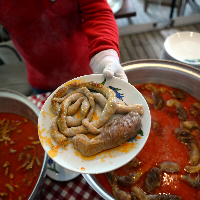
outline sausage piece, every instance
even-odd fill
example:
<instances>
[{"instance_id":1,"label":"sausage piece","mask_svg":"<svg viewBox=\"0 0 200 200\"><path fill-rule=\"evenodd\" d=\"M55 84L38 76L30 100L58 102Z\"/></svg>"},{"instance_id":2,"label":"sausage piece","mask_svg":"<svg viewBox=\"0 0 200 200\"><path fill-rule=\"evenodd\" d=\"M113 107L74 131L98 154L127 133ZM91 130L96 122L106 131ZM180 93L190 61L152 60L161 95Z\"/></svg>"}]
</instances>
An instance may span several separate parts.
<instances>
[{"instance_id":1,"label":"sausage piece","mask_svg":"<svg viewBox=\"0 0 200 200\"><path fill-rule=\"evenodd\" d=\"M141 126L141 119L140 115L136 112L131 112L121 118L114 119L112 122L106 125L105 126L99 135L94 138L90 140L86 135L82 134L78 134L72 139L74 147L78 150L85 156L91 156L96 154L104 150L116 147L120 145L130 139L134 137L139 133Z\"/></svg>"}]
</instances>

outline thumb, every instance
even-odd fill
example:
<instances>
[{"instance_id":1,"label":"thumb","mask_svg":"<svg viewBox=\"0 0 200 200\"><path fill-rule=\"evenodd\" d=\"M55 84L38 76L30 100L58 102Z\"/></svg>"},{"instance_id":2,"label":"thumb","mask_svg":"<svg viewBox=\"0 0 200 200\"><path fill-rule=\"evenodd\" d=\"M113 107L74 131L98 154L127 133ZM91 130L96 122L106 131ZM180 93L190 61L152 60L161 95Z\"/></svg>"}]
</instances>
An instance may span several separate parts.
<instances>
[{"instance_id":1,"label":"thumb","mask_svg":"<svg viewBox=\"0 0 200 200\"><path fill-rule=\"evenodd\" d=\"M111 62L110 63L106 63L105 67L103 71L103 73L104 77L109 78L113 78L111 77L115 76L127 82L128 82L128 79L121 65L115 62L116 63Z\"/></svg>"},{"instance_id":2,"label":"thumb","mask_svg":"<svg viewBox=\"0 0 200 200\"><path fill-rule=\"evenodd\" d=\"M115 70L114 64L115 65L114 63L107 63L105 66L104 71L103 69L103 73L104 77L108 78L112 78L114 76Z\"/></svg>"}]
</instances>

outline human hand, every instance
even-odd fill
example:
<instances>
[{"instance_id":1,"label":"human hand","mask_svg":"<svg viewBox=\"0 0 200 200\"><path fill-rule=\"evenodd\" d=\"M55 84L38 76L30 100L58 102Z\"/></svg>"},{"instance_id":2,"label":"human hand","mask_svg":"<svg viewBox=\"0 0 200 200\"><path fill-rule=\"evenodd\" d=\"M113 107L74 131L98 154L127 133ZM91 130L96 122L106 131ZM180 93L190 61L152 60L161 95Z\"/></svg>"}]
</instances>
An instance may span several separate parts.
<instances>
[{"instance_id":1,"label":"human hand","mask_svg":"<svg viewBox=\"0 0 200 200\"><path fill-rule=\"evenodd\" d=\"M118 55L116 51L111 49L103 51L102 51L97 54L92 58L90 62L90 66L94 74L104 74L102 75L106 78L111 78L114 76L115 76L127 82L128 82L128 79L121 65L120 64Z\"/></svg>"}]
</instances>

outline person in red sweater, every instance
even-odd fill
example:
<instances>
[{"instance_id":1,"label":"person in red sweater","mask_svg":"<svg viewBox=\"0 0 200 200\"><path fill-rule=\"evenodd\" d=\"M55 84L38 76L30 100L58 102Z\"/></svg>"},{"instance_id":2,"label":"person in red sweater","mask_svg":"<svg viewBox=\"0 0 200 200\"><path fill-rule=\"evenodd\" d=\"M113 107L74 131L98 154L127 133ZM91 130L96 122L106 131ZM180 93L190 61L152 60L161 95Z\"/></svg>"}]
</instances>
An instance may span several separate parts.
<instances>
[{"instance_id":1,"label":"person in red sweater","mask_svg":"<svg viewBox=\"0 0 200 200\"><path fill-rule=\"evenodd\" d=\"M95 73L102 73L106 77L111 77L114 75L128 81L119 60L119 38L117 25L111 9L106 0L31 0L27 1L21 0L0 0L0 24L8 31L9 35L15 46L26 62L28 79L30 84L38 93L46 91L52 91L62 84L74 78L84 75Z\"/></svg>"}]
</instances>

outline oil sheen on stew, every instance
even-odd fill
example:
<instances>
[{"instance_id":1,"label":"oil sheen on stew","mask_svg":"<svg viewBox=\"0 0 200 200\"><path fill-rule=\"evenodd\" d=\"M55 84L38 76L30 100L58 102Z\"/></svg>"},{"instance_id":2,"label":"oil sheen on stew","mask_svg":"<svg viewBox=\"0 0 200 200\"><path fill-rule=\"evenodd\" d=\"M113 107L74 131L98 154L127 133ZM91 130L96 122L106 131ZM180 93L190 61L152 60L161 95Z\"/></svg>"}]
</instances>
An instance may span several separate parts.
<instances>
[{"instance_id":1,"label":"oil sheen on stew","mask_svg":"<svg viewBox=\"0 0 200 200\"><path fill-rule=\"evenodd\" d=\"M21 116L15 114L7 113L0 113L0 169L1 167L0 174L1 179L0 184L0 199L5 200L9 199L10 200L24 200L28 199L32 192L38 179L41 169L43 163L44 155L44 151L39 141L37 127L33 122Z\"/></svg>"},{"instance_id":2,"label":"oil sheen on stew","mask_svg":"<svg viewBox=\"0 0 200 200\"><path fill-rule=\"evenodd\" d=\"M124 190L126 195L130 195L132 199L172 199L195 200L200 199L200 155L199 151L200 143L200 101L196 99L189 94L178 89L158 84L149 84L135 85L135 87L144 95L150 109L152 125L149 137L144 147L133 161L138 164L134 165L126 165L110 173L111 174L114 172L117 181L111 186L105 174L100 174L96 176L100 183L111 193L114 191L116 199L125 199L120 190ZM139 188L141 195L136 195L134 188ZM135 183L130 181L135 180Z\"/></svg>"}]
</instances>

